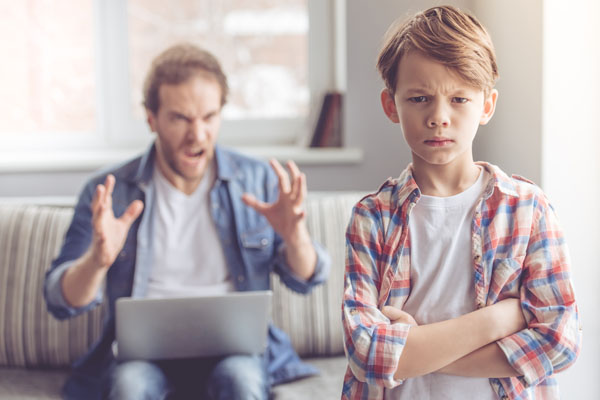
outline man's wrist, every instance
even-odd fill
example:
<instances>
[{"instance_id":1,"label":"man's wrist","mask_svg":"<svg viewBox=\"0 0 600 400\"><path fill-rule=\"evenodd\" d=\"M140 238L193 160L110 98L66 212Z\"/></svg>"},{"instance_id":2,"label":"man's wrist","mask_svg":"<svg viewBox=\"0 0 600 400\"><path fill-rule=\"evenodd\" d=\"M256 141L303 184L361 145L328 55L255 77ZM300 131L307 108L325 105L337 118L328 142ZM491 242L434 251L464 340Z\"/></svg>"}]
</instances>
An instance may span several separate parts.
<instances>
[{"instance_id":1,"label":"man's wrist","mask_svg":"<svg viewBox=\"0 0 600 400\"><path fill-rule=\"evenodd\" d=\"M297 248L300 249L305 248L308 246L312 247L312 241L309 233L304 223L300 223L298 227L285 237L283 239L287 247Z\"/></svg>"}]
</instances>

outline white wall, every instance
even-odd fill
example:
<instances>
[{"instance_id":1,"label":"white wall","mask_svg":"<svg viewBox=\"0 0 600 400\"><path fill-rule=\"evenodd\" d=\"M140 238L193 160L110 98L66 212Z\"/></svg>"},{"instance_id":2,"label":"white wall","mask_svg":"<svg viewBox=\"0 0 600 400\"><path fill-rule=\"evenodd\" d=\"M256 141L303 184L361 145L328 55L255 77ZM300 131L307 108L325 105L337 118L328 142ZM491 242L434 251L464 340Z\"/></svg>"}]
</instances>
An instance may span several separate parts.
<instances>
[{"instance_id":1,"label":"white wall","mask_svg":"<svg viewBox=\"0 0 600 400\"><path fill-rule=\"evenodd\" d=\"M529 0L525 2L516 0L473 0L474 11L490 31L496 46L501 78L497 86L500 92L498 110L490 125L481 130L474 150L479 157L496 163L509 172L523 175L540 184L553 203L563 226L572 257L573 278L584 327L584 345L579 359L572 368L558 375L562 397L566 399L595 399L600 397L600 346L596 338L600 337L600 318L597 311L600 301L600 263L594 251L600 240L600 231L591 227L600 223L600 212L596 203L600 195L600 125L593 120L600 111L600 77L600 27L596 20L600 6L595 0L579 0L568 2L553 0Z\"/></svg>"},{"instance_id":2,"label":"white wall","mask_svg":"<svg viewBox=\"0 0 600 400\"><path fill-rule=\"evenodd\" d=\"M500 78L496 86L499 92L497 107L494 117L488 125L481 127L474 143L474 158L484 160L500 166L505 171L510 174L519 174L539 184L541 179L542 93L542 0L472 0L472 10L488 30L495 45Z\"/></svg>"},{"instance_id":3,"label":"white wall","mask_svg":"<svg viewBox=\"0 0 600 400\"><path fill-rule=\"evenodd\" d=\"M554 204L564 229L571 254L576 294L580 309L584 331L582 352L575 366L559 376L564 399L600 399L600 314L600 263L597 251L600 240L600 210L598 203L600 196L600 124L597 119L600 115L600 26L596 17L600 14L600 4L595 0L573 0L567 3L559 0L545 0L544 5L544 61L542 185Z\"/></svg>"}]
</instances>

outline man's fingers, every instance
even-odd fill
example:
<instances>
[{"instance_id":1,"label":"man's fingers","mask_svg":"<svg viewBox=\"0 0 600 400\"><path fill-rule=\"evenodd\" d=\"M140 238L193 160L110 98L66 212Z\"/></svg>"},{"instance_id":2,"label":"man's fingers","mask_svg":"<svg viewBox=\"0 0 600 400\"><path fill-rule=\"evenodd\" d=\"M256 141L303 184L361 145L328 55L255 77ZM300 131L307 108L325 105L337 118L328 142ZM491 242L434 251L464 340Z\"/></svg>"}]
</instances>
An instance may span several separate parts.
<instances>
[{"instance_id":1,"label":"man's fingers","mask_svg":"<svg viewBox=\"0 0 600 400\"><path fill-rule=\"evenodd\" d=\"M294 162L290 160L285 164L290 172L291 188L291 199L294 200L300 195L301 188L299 179L301 175L300 171Z\"/></svg>"},{"instance_id":2,"label":"man's fingers","mask_svg":"<svg viewBox=\"0 0 600 400\"><path fill-rule=\"evenodd\" d=\"M302 205L303 202L306 197L307 193L306 175L302 172L298 178L298 193L296 198L295 199L295 205L298 206Z\"/></svg>"},{"instance_id":3,"label":"man's fingers","mask_svg":"<svg viewBox=\"0 0 600 400\"><path fill-rule=\"evenodd\" d=\"M281 193L288 194L290 191L290 184L289 177L287 173L278 161L272 158L269 163L275 172L278 177L279 183L279 188Z\"/></svg>"},{"instance_id":4,"label":"man's fingers","mask_svg":"<svg viewBox=\"0 0 600 400\"><path fill-rule=\"evenodd\" d=\"M130 225L138 218L142 211L144 207L143 201L136 200L131 203L123 214L120 218L125 224Z\"/></svg>"},{"instance_id":5,"label":"man's fingers","mask_svg":"<svg viewBox=\"0 0 600 400\"><path fill-rule=\"evenodd\" d=\"M112 207L112 196L115 184L115 180L114 175L110 174L106 177L105 181L105 185L106 189L104 197L105 202L108 207Z\"/></svg>"},{"instance_id":6,"label":"man's fingers","mask_svg":"<svg viewBox=\"0 0 600 400\"><path fill-rule=\"evenodd\" d=\"M263 212L270 207L269 205L257 199L254 195L247 193L246 193L242 195L242 200L245 204L259 212Z\"/></svg>"},{"instance_id":7,"label":"man's fingers","mask_svg":"<svg viewBox=\"0 0 600 400\"><path fill-rule=\"evenodd\" d=\"M91 206L91 210L93 215L96 213L102 198L103 198L104 185L100 184L96 186L96 187L92 201Z\"/></svg>"}]
</instances>

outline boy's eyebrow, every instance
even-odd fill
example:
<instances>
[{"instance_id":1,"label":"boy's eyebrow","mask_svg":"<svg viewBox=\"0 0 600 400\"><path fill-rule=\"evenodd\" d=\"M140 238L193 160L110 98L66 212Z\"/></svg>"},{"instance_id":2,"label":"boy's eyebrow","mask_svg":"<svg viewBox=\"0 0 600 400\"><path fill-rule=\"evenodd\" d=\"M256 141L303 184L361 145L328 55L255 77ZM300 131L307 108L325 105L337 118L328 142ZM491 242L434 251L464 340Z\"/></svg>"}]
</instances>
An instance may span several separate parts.
<instances>
[{"instance_id":1,"label":"boy's eyebrow","mask_svg":"<svg viewBox=\"0 0 600 400\"><path fill-rule=\"evenodd\" d=\"M418 94L430 92L432 89L428 87L424 86L416 86L418 87L413 87L406 89L403 93L408 95L413 94ZM462 87L458 86L458 87L447 88L443 91L446 93L458 94L462 93L466 93L470 91L471 90L467 87Z\"/></svg>"}]
</instances>

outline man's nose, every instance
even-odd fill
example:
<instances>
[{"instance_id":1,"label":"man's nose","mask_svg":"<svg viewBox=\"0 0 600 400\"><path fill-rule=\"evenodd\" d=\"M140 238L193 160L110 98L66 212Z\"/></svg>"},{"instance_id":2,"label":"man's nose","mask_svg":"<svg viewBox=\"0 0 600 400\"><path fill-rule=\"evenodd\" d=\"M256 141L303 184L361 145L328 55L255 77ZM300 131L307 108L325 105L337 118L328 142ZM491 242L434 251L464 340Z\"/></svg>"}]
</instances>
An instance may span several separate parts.
<instances>
[{"instance_id":1,"label":"man's nose","mask_svg":"<svg viewBox=\"0 0 600 400\"><path fill-rule=\"evenodd\" d=\"M207 130L207 125L201 119L195 119L190 122L188 132L188 136L195 141L204 142L207 138L208 133Z\"/></svg>"}]
</instances>

